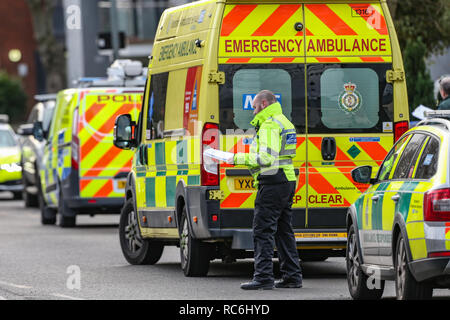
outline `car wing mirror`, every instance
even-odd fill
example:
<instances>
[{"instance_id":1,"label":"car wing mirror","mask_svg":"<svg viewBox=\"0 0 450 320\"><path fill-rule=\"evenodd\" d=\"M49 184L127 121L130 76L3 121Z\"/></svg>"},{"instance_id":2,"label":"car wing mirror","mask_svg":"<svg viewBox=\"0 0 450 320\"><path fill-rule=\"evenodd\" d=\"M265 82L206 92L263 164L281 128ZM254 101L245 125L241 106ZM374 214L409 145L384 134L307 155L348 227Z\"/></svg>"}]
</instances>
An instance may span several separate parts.
<instances>
[{"instance_id":1,"label":"car wing mirror","mask_svg":"<svg viewBox=\"0 0 450 320\"><path fill-rule=\"evenodd\" d=\"M370 166L361 166L356 168L351 171L351 175L353 180L358 183L369 184L374 184L376 181L376 179L372 179L372 172L373 168Z\"/></svg>"},{"instance_id":2,"label":"car wing mirror","mask_svg":"<svg viewBox=\"0 0 450 320\"><path fill-rule=\"evenodd\" d=\"M134 135L136 127L136 123L131 119L131 115L127 114L124 114L117 117L115 122L114 133L114 145L118 148L126 150L129 150L136 147L136 141Z\"/></svg>"},{"instance_id":3,"label":"car wing mirror","mask_svg":"<svg viewBox=\"0 0 450 320\"><path fill-rule=\"evenodd\" d=\"M44 132L42 124L42 122L38 121L36 121L33 125L32 133L36 140L37 140L41 142L44 140Z\"/></svg>"}]
</instances>

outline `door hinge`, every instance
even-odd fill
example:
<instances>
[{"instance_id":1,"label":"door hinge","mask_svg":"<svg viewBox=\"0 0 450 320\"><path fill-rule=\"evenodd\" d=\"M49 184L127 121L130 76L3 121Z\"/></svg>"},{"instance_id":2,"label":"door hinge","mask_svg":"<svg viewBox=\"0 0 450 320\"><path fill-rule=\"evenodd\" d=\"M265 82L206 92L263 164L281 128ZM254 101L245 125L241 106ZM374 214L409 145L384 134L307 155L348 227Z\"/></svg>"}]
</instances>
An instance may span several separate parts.
<instances>
[{"instance_id":1,"label":"door hinge","mask_svg":"<svg viewBox=\"0 0 450 320\"><path fill-rule=\"evenodd\" d=\"M209 75L208 79L209 83L225 84L225 72L217 71L213 71L209 73Z\"/></svg>"},{"instance_id":2,"label":"door hinge","mask_svg":"<svg viewBox=\"0 0 450 320\"><path fill-rule=\"evenodd\" d=\"M386 73L386 80L388 83L392 83L396 81L404 81L405 77L404 75L404 71L397 69L395 70L388 70Z\"/></svg>"}]
</instances>

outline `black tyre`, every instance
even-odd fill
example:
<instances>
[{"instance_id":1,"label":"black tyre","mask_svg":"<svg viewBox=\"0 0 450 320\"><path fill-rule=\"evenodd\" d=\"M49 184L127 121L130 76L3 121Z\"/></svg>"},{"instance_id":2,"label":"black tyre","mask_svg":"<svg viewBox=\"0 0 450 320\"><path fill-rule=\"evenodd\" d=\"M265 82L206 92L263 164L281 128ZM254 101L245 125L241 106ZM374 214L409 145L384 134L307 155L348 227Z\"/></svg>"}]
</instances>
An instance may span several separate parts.
<instances>
[{"instance_id":1,"label":"black tyre","mask_svg":"<svg viewBox=\"0 0 450 320\"><path fill-rule=\"evenodd\" d=\"M57 211L46 206L46 205L43 199L40 198L39 200L40 204L41 220L41 224L44 225L55 225L56 223L56 221Z\"/></svg>"},{"instance_id":2,"label":"black tyre","mask_svg":"<svg viewBox=\"0 0 450 320\"><path fill-rule=\"evenodd\" d=\"M348 237L346 255L347 279L348 286L351 297L356 300L376 300L381 298L383 294L385 284L385 280L378 280L378 286L370 289L368 285L371 280L363 271L361 267L361 263L362 261L356 234L355 227L352 225L349 230Z\"/></svg>"},{"instance_id":3,"label":"black tyre","mask_svg":"<svg viewBox=\"0 0 450 320\"><path fill-rule=\"evenodd\" d=\"M409 268L409 264L407 252L407 248L403 237L400 233L396 246L394 264L396 273L395 277L395 281L396 295L398 300L416 300L431 299L433 292L433 288L429 285L425 283L421 283L416 281Z\"/></svg>"},{"instance_id":4,"label":"black tyre","mask_svg":"<svg viewBox=\"0 0 450 320\"><path fill-rule=\"evenodd\" d=\"M134 207L134 203L133 199L129 199L126 203L121 212L119 227L119 234L121 249L126 260L133 265L152 265L157 263L160 259L163 253L164 245L160 242L146 239L142 239L139 228L138 219Z\"/></svg>"},{"instance_id":5,"label":"black tyre","mask_svg":"<svg viewBox=\"0 0 450 320\"><path fill-rule=\"evenodd\" d=\"M186 209L184 206L180 223L180 250L181 266L185 276L192 277L197 277L206 276L209 270L211 250L212 248L210 244L194 238L188 222Z\"/></svg>"},{"instance_id":6,"label":"black tyre","mask_svg":"<svg viewBox=\"0 0 450 320\"><path fill-rule=\"evenodd\" d=\"M73 210L69 208L66 202L63 197L62 190L60 190L60 194L58 204L59 222L59 226L63 228L71 228L75 227L76 223L76 214Z\"/></svg>"}]
</instances>

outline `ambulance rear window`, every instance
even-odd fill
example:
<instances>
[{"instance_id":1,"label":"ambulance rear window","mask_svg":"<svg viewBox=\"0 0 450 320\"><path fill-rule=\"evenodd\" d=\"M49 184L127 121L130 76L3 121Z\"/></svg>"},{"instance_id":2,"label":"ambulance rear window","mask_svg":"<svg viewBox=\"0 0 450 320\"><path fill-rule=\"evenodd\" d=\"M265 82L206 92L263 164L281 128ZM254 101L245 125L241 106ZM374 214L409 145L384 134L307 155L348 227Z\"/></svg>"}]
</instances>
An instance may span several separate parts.
<instances>
[{"instance_id":1,"label":"ambulance rear window","mask_svg":"<svg viewBox=\"0 0 450 320\"><path fill-rule=\"evenodd\" d=\"M368 132L377 133L392 133L393 121L392 86L385 81L386 70L390 69L390 65L346 64L320 64L308 66L308 117L309 133L327 133L331 132L340 133L364 133Z\"/></svg>"},{"instance_id":2,"label":"ambulance rear window","mask_svg":"<svg viewBox=\"0 0 450 320\"><path fill-rule=\"evenodd\" d=\"M269 90L274 93L282 107L283 113L296 127L298 133L304 133L305 131L304 67L299 65L253 64L248 65L221 65L220 70L225 72L226 83L220 87L220 129L224 134L228 130L242 130L242 132L253 128L250 123L254 117L252 106L253 101L257 93L262 90Z\"/></svg>"}]
</instances>

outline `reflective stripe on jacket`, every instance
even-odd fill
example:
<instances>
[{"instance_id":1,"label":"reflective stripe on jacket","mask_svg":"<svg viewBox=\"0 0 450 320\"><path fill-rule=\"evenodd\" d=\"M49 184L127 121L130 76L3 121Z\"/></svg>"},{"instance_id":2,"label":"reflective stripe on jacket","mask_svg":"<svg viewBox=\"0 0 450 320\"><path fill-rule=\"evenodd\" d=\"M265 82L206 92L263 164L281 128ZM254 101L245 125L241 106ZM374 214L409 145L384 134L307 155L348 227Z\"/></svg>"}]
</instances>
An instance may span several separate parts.
<instances>
[{"instance_id":1,"label":"reflective stripe on jacket","mask_svg":"<svg viewBox=\"0 0 450 320\"><path fill-rule=\"evenodd\" d=\"M295 157L297 139L294 125L283 115L280 103L274 103L257 114L251 123L257 130L252 142L249 153L237 153L234 158L235 165L244 165L248 166L255 180L255 186L262 180L268 183L279 183L280 168L284 174L287 181L296 181L295 173L292 159Z\"/></svg>"}]
</instances>

